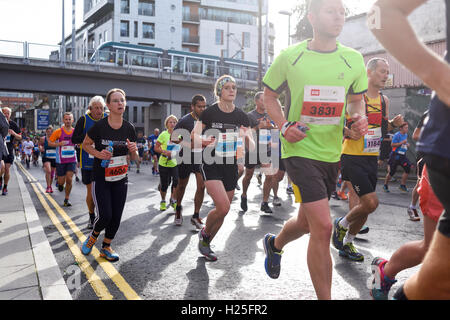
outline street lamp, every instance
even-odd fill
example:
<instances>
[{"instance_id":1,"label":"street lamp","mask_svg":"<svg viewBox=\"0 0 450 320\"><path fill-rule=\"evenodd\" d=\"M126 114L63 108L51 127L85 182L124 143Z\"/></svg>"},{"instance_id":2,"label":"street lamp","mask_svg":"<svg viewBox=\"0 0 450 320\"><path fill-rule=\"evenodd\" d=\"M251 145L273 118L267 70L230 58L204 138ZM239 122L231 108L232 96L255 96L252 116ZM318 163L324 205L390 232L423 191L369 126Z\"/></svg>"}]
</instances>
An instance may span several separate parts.
<instances>
[{"instance_id":1,"label":"street lamp","mask_svg":"<svg viewBox=\"0 0 450 320\"><path fill-rule=\"evenodd\" d=\"M279 11L279 14L286 15L288 16L288 47L291 43L291 33L290 35L291 30L290 23L292 12L287 11L283 10Z\"/></svg>"},{"instance_id":2,"label":"street lamp","mask_svg":"<svg viewBox=\"0 0 450 320\"><path fill-rule=\"evenodd\" d=\"M170 72L170 81L169 79L170 83L169 96L170 102L170 111L169 115L173 114L172 113L172 67L164 67L164 70Z\"/></svg>"}]
</instances>

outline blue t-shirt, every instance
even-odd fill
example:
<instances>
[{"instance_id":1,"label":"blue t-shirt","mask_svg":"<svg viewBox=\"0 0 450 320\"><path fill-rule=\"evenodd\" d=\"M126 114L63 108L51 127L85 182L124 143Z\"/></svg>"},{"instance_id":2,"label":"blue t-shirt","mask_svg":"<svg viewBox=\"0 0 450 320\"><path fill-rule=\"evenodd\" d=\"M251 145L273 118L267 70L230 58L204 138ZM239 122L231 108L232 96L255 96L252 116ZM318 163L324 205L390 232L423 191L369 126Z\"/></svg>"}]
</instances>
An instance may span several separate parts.
<instances>
[{"instance_id":1,"label":"blue t-shirt","mask_svg":"<svg viewBox=\"0 0 450 320\"><path fill-rule=\"evenodd\" d=\"M149 141L151 141L151 150L154 150L154 148L156 141L158 138L158 136L153 134L154 135L150 135L148 138Z\"/></svg>"},{"instance_id":2,"label":"blue t-shirt","mask_svg":"<svg viewBox=\"0 0 450 320\"><path fill-rule=\"evenodd\" d=\"M394 136L392 140L392 143L399 143L405 140L407 140L407 133L403 134L399 132L397 132ZM394 147L393 150L396 153L401 155L405 155L408 148L406 144L404 144L398 147Z\"/></svg>"}]
</instances>

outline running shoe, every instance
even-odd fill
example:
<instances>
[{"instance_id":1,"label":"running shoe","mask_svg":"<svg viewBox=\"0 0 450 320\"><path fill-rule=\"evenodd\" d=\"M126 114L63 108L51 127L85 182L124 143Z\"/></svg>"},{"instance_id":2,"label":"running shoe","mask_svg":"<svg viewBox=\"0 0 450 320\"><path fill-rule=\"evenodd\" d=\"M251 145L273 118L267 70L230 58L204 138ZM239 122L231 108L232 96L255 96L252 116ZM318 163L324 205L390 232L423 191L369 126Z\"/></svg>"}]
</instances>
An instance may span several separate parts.
<instances>
[{"instance_id":1,"label":"running shoe","mask_svg":"<svg viewBox=\"0 0 450 320\"><path fill-rule=\"evenodd\" d=\"M353 243L350 242L343 245L343 249L339 251L339 255L351 259L349 260L358 261L364 261L364 256L360 253L357 250L354 246Z\"/></svg>"},{"instance_id":2,"label":"running shoe","mask_svg":"<svg viewBox=\"0 0 450 320\"><path fill-rule=\"evenodd\" d=\"M388 186L387 185L383 185L383 190L384 192L389 193L390 192Z\"/></svg>"},{"instance_id":3,"label":"running shoe","mask_svg":"<svg viewBox=\"0 0 450 320\"><path fill-rule=\"evenodd\" d=\"M357 233L360 234L367 234L369 231L369 227L365 225L360 229L361 230Z\"/></svg>"},{"instance_id":4,"label":"running shoe","mask_svg":"<svg viewBox=\"0 0 450 320\"><path fill-rule=\"evenodd\" d=\"M176 209L177 205L177 203L175 199L174 201L171 197L170 202L170 206L174 209Z\"/></svg>"},{"instance_id":5,"label":"running shoe","mask_svg":"<svg viewBox=\"0 0 450 320\"><path fill-rule=\"evenodd\" d=\"M198 230L201 230L204 226L203 222L199 217L193 218L195 217L191 217L191 224L195 226Z\"/></svg>"},{"instance_id":6,"label":"running shoe","mask_svg":"<svg viewBox=\"0 0 450 320\"><path fill-rule=\"evenodd\" d=\"M286 190L287 194L294 194L294 191L292 186L288 186Z\"/></svg>"},{"instance_id":7,"label":"running shoe","mask_svg":"<svg viewBox=\"0 0 450 320\"><path fill-rule=\"evenodd\" d=\"M100 252L100 256L111 262L115 262L119 260L119 255L112 250L111 247L107 246L109 247L102 248Z\"/></svg>"},{"instance_id":8,"label":"running shoe","mask_svg":"<svg viewBox=\"0 0 450 320\"><path fill-rule=\"evenodd\" d=\"M161 201L160 204L160 211L165 211L167 209L166 204L166 202L165 201Z\"/></svg>"},{"instance_id":9,"label":"running shoe","mask_svg":"<svg viewBox=\"0 0 450 320\"><path fill-rule=\"evenodd\" d=\"M339 225L339 222L344 218L336 218L334 222L332 239L333 245L336 249L341 250L343 249L343 240L346 234L348 229L344 228Z\"/></svg>"},{"instance_id":10,"label":"running shoe","mask_svg":"<svg viewBox=\"0 0 450 320\"><path fill-rule=\"evenodd\" d=\"M389 291L393 284L398 281L394 279L391 279L384 274L384 266L389 261L379 257L377 257L372 260L371 266L373 277L372 285L370 293L374 300L388 300Z\"/></svg>"},{"instance_id":11,"label":"running shoe","mask_svg":"<svg viewBox=\"0 0 450 320\"><path fill-rule=\"evenodd\" d=\"M275 238L275 235L269 233L265 235L263 240L263 244L266 256L265 261L265 270L269 277L273 279L277 279L279 277L281 265L281 259L283 252L282 250L278 252L273 250L272 244Z\"/></svg>"},{"instance_id":12,"label":"running shoe","mask_svg":"<svg viewBox=\"0 0 450 320\"><path fill-rule=\"evenodd\" d=\"M409 207L407 210L408 216L409 214L409 219L412 221L420 221L420 216L418 214L417 210L414 208Z\"/></svg>"},{"instance_id":13,"label":"running shoe","mask_svg":"<svg viewBox=\"0 0 450 320\"><path fill-rule=\"evenodd\" d=\"M85 255L89 255L93 247L97 240L98 239L91 234L84 242L81 248L82 253Z\"/></svg>"},{"instance_id":14,"label":"running shoe","mask_svg":"<svg viewBox=\"0 0 450 320\"><path fill-rule=\"evenodd\" d=\"M400 185L399 188L399 190L405 193L408 193L408 190L406 186L404 185Z\"/></svg>"},{"instance_id":15,"label":"running shoe","mask_svg":"<svg viewBox=\"0 0 450 320\"><path fill-rule=\"evenodd\" d=\"M259 185L262 185L262 173L258 173L256 176L257 180Z\"/></svg>"},{"instance_id":16,"label":"running shoe","mask_svg":"<svg viewBox=\"0 0 450 320\"><path fill-rule=\"evenodd\" d=\"M49 186L49 193L53 193L53 191L52 186Z\"/></svg>"},{"instance_id":17,"label":"running shoe","mask_svg":"<svg viewBox=\"0 0 450 320\"><path fill-rule=\"evenodd\" d=\"M247 201L247 197L246 197L243 195L241 195L241 203L240 205L242 210L245 212L248 210Z\"/></svg>"},{"instance_id":18,"label":"running shoe","mask_svg":"<svg viewBox=\"0 0 450 320\"><path fill-rule=\"evenodd\" d=\"M64 207L68 207L72 206L68 199L64 199L64 204L63 205Z\"/></svg>"},{"instance_id":19,"label":"running shoe","mask_svg":"<svg viewBox=\"0 0 450 320\"><path fill-rule=\"evenodd\" d=\"M262 201L260 210L264 212L269 214L273 213L273 212L270 207L269 208L268 202L263 202Z\"/></svg>"},{"instance_id":20,"label":"running shoe","mask_svg":"<svg viewBox=\"0 0 450 320\"><path fill-rule=\"evenodd\" d=\"M281 200L280 198L275 196L273 199L273 206L280 206L282 205Z\"/></svg>"},{"instance_id":21,"label":"running shoe","mask_svg":"<svg viewBox=\"0 0 450 320\"><path fill-rule=\"evenodd\" d=\"M203 228L199 233L199 241L198 248L200 253L209 261L215 261L218 259L217 258L216 254L212 250L210 246L210 237L206 235Z\"/></svg>"},{"instance_id":22,"label":"running shoe","mask_svg":"<svg viewBox=\"0 0 450 320\"><path fill-rule=\"evenodd\" d=\"M348 200L348 197L346 193L342 191L338 191L336 192L338 196L341 200Z\"/></svg>"},{"instance_id":23,"label":"running shoe","mask_svg":"<svg viewBox=\"0 0 450 320\"><path fill-rule=\"evenodd\" d=\"M48 193L50 193L50 187L47 187L45 192Z\"/></svg>"},{"instance_id":24,"label":"running shoe","mask_svg":"<svg viewBox=\"0 0 450 320\"><path fill-rule=\"evenodd\" d=\"M7 187L3 187L2 190L2 195L7 195L8 194L8 190Z\"/></svg>"}]
</instances>

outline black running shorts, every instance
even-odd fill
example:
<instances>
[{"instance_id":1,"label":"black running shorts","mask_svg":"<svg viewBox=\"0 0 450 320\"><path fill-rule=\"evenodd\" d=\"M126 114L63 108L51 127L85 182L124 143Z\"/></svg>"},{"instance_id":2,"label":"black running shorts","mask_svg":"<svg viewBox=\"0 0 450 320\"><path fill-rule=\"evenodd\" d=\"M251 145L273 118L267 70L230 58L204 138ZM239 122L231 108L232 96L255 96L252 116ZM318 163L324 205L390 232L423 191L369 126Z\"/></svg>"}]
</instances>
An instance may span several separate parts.
<instances>
[{"instance_id":1,"label":"black running shorts","mask_svg":"<svg viewBox=\"0 0 450 320\"><path fill-rule=\"evenodd\" d=\"M353 188L359 197L363 196L367 194L375 192L377 183L377 173L378 169L377 156L365 156L349 155L343 154L341 157L341 167L342 179L345 181L349 181L353 184Z\"/></svg>"},{"instance_id":2,"label":"black running shorts","mask_svg":"<svg viewBox=\"0 0 450 320\"><path fill-rule=\"evenodd\" d=\"M219 180L223 182L226 192L231 191L235 189L237 184L238 172L238 168L237 164L212 164L210 165L206 164L202 164L200 168L204 181L213 180Z\"/></svg>"}]
</instances>

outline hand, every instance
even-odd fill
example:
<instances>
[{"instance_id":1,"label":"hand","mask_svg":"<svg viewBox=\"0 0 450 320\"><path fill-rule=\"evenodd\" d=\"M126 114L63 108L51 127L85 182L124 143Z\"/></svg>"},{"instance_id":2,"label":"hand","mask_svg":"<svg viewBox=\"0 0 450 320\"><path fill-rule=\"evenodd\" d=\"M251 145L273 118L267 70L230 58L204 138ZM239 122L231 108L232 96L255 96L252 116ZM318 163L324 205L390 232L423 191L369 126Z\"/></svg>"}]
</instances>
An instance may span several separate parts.
<instances>
[{"instance_id":1,"label":"hand","mask_svg":"<svg viewBox=\"0 0 450 320\"><path fill-rule=\"evenodd\" d=\"M98 157L99 159L103 160L107 160L111 159L112 155L112 153L105 149L103 149L100 153Z\"/></svg>"},{"instance_id":2,"label":"hand","mask_svg":"<svg viewBox=\"0 0 450 320\"><path fill-rule=\"evenodd\" d=\"M403 116L400 114L399 114L393 118L392 123L395 127L399 127L401 125L405 122Z\"/></svg>"},{"instance_id":3,"label":"hand","mask_svg":"<svg viewBox=\"0 0 450 320\"><path fill-rule=\"evenodd\" d=\"M298 129L298 126L302 126L307 127L304 123L300 122L296 122L295 124L288 127L283 136L284 136L285 140L289 142L290 143L295 143L300 141L307 137L306 133Z\"/></svg>"},{"instance_id":4,"label":"hand","mask_svg":"<svg viewBox=\"0 0 450 320\"><path fill-rule=\"evenodd\" d=\"M130 141L127 137L127 146L130 153L133 153L138 151L138 149L136 143L137 142L130 142Z\"/></svg>"},{"instance_id":5,"label":"hand","mask_svg":"<svg viewBox=\"0 0 450 320\"><path fill-rule=\"evenodd\" d=\"M368 122L367 117L359 115L360 114L355 113L352 117L353 122L352 126L352 130L353 130L358 133L362 136L368 133Z\"/></svg>"},{"instance_id":6,"label":"hand","mask_svg":"<svg viewBox=\"0 0 450 320\"><path fill-rule=\"evenodd\" d=\"M60 141L60 146L64 146L68 144L69 144L69 142L65 140L61 142Z\"/></svg>"},{"instance_id":7,"label":"hand","mask_svg":"<svg viewBox=\"0 0 450 320\"><path fill-rule=\"evenodd\" d=\"M16 135L15 131L11 129L9 129L8 132L9 134L15 137Z\"/></svg>"},{"instance_id":8,"label":"hand","mask_svg":"<svg viewBox=\"0 0 450 320\"><path fill-rule=\"evenodd\" d=\"M356 131L352 128L347 131L347 134L349 138L356 141L361 139L362 137L362 135L358 132Z\"/></svg>"},{"instance_id":9,"label":"hand","mask_svg":"<svg viewBox=\"0 0 450 320\"><path fill-rule=\"evenodd\" d=\"M205 147L211 145L215 143L215 137L212 136L207 138L202 138L202 147Z\"/></svg>"}]
</instances>

